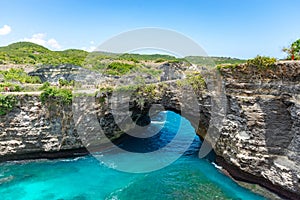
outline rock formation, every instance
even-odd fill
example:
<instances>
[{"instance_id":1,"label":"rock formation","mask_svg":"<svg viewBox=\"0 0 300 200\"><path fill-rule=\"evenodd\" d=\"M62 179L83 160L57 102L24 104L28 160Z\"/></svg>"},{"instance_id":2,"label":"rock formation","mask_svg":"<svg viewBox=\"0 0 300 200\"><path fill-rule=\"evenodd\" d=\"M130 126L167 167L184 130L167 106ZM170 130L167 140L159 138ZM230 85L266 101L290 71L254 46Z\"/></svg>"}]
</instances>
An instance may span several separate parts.
<instances>
[{"instance_id":1,"label":"rock formation","mask_svg":"<svg viewBox=\"0 0 300 200\"><path fill-rule=\"evenodd\" d=\"M214 150L217 155L217 162L225 168L233 177L262 185L290 199L298 199L300 192L300 108L299 98L300 88L299 82L300 76L300 62L279 62L271 69L258 70L253 68L246 69L243 65L236 68L221 69L222 83L224 85L225 99L224 115L214 128L219 132L220 136L214 146ZM86 102L96 102L84 108L84 100L74 99L73 105L60 105L53 102L47 105L41 103L38 96L27 96L21 95L17 96L19 102L15 109L6 115L0 117L0 160L21 159L39 157L53 157L78 155L74 153L87 153L85 147L105 143L105 135L99 135L99 130L109 138L114 139L121 137L124 133L117 125L112 113L110 104L117 103L110 93L101 92L93 99L86 99ZM146 123L149 110L152 104L161 104L165 109L177 112L189 119L201 137L209 137L209 128L213 123L212 104L214 92L206 89L196 92L198 103L195 109L186 96L186 90L175 81L166 83L157 84L150 94L145 91L135 94L119 107L125 106L129 103L129 108L133 115L126 117L127 113L120 112L119 115L125 115L124 120L131 119L139 123ZM80 135L81 129L88 130L83 138L90 138L84 141ZM183 108L189 112L181 113ZM80 113L85 113L82 118Z\"/></svg>"}]
</instances>

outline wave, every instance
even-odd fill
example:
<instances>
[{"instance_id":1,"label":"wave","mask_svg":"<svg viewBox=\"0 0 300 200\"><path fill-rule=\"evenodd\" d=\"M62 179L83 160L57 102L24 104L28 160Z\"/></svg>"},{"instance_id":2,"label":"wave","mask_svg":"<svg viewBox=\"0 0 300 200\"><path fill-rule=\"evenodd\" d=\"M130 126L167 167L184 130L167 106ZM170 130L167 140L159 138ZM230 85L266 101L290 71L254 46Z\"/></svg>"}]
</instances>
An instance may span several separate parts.
<instances>
[{"instance_id":1,"label":"wave","mask_svg":"<svg viewBox=\"0 0 300 200\"><path fill-rule=\"evenodd\" d=\"M151 121L151 124L157 124L162 125L166 123L166 121Z\"/></svg>"},{"instance_id":2,"label":"wave","mask_svg":"<svg viewBox=\"0 0 300 200\"><path fill-rule=\"evenodd\" d=\"M212 164L215 168L220 170L223 169L222 167L218 165L214 162L212 162Z\"/></svg>"}]
</instances>

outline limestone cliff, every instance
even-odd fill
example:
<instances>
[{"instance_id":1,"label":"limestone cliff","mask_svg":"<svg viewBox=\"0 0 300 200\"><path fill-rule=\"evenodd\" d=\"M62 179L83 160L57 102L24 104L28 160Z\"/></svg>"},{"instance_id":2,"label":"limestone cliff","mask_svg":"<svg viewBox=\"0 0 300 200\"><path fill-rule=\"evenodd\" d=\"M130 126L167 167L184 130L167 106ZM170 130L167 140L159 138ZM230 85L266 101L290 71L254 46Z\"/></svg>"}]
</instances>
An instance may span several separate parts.
<instances>
[{"instance_id":1,"label":"limestone cliff","mask_svg":"<svg viewBox=\"0 0 300 200\"><path fill-rule=\"evenodd\" d=\"M230 172L233 177L260 184L290 199L297 199L300 194L300 106L299 99L300 87L299 83L300 75L300 62L279 62L274 68L258 71L254 68L247 68L243 65L235 68L221 69L222 81L225 88L224 102L226 102L225 111L222 121L218 121L215 127L221 134L214 148L217 155L217 162ZM45 105L41 103L38 96L31 96L21 95L17 96L18 104L15 109L5 116L0 116L0 160L77 155L76 153L87 153L84 147L106 142L104 135L99 134L100 129L110 138L116 139L125 134L117 126L109 105L118 101L112 98L110 93L100 92L95 99L74 99L73 105L61 105L54 102ZM189 119L200 135L204 137L212 121L212 98L215 92L204 89L196 91L197 101L195 108L184 87L176 81L172 81L162 84L158 84L150 91L143 91L126 100L118 107L123 107L126 103L130 104L129 109L133 114L124 118L125 120L131 118L138 123L147 123L149 116L148 112L152 104L161 104L165 109L177 112ZM78 132L85 132L84 137L79 136ZM120 112L117 114L126 116L127 112ZM95 102L95 105L84 102ZM189 112L181 112L183 109Z\"/></svg>"},{"instance_id":2,"label":"limestone cliff","mask_svg":"<svg viewBox=\"0 0 300 200\"><path fill-rule=\"evenodd\" d=\"M300 76L300 62L278 62L273 69L267 69L260 71L242 66L232 69L221 69L226 87L226 93L228 102L227 113L222 125L221 136L218 141L215 150L218 156L218 160L220 164L225 166L235 177L250 181L256 182L278 192L291 199L298 199L300 192L300 104L299 98L300 90L299 80Z\"/></svg>"},{"instance_id":3,"label":"limestone cliff","mask_svg":"<svg viewBox=\"0 0 300 200\"><path fill-rule=\"evenodd\" d=\"M16 97L18 102L14 109L9 113L0 117L0 161L15 159L25 159L47 157L54 157L58 156L58 152L61 151L59 154L63 155L65 151L82 148L82 144L78 137L76 129L75 129L71 106L61 105L54 102L50 104L44 105L42 103L39 96L31 95L18 95ZM53 153L57 153L57 155L51 154Z\"/></svg>"}]
</instances>

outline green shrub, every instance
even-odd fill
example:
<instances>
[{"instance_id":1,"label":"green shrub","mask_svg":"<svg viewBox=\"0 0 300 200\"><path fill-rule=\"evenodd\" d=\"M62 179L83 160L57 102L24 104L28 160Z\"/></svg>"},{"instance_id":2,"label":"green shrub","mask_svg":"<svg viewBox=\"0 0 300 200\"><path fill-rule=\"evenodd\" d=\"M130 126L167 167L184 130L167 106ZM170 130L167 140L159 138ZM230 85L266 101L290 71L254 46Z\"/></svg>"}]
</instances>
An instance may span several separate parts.
<instances>
[{"instance_id":1,"label":"green shrub","mask_svg":"<svg viewBox=\"0 0 300 200\"><path fill-rule=\"evenodd\" d=\"M190 86L192 87L194 91L198 91L202 90L206 88L206 83L204 79L200 73L198 72L194 72L196 73L188 74L186 78L181 80L177 80L176 83L179 87Z\"/></svg>"},{"instance_id":2,"label":"green shrub","mask_svg":"<svg viewBox=\"0 0 300 200\"><path fill-rule=\"evenodd\" d=\"M13 80L18 81L22 83L30 83L32 84L41 83L41 81L39 77L35 76L30 76L22 69L10 68L12 69L10 69L6 71L0 71L0 75L1 73L7 81Z\"/></svg>"},{"instance_id":3,"label":"green shrub","mask_svg":"<svg viewBox=\"0 0 300 200\"><path fill-rule=\"evenodd\" d=\"M294 59L296 60L300 60L300 39L297 40L290 45L291 46L287 48L283 48L283 51L287 53L288 55L287 59L290 59L288 60L292 59L293 54L294 55Z\"/></svg>"},{"instance_id":4,"label":"green shrub","mask_svg":"<svg viewBox=\"0 0 300 200\"><path fill-rule=\"evenodd\" d=\"M114 90L114 88L109 86L105 87L99 87L99 91L101 92L112 93Z\"/></svg>"},{"instance_id":5,"label":"green shrub","mask_svg":"<svg viewBox=\"0 0 300 200\"><path fill-rule=\"evenodd\" d=\"M201 90L205 88L206 87L206 83L204 79L200 73L197 72L192 74L187 75L186 80L189 85L191 85L194 90Z\"/></svg>"},{"instance_id":6,"label":"green shrub","mask_svg":"<svg viewBox=\"0 0 300 200\"><path fill-rule=\"evenodd\" d=\"M0 115L4 115L11 111L14 107L17 101L15 97L12 95L6 95L0 94Z\"/></svg>"},{"instance_id":7,"label":"green shrub","mask_svg":"<svg viewBox=\"0 0 300 200\"><path fill-rule=\"evenodd\" d=\"M113 62L109 64L106 70L106 73L110 75L123 75L128 73L135 68L136 68L136 65L126 64L128 63L115 62Z\"/></svg>"},{"instance_id":8,"label":"green shrub","mask_svg":"<svg viewBox=\"0 0 300 200\"><path fill-rule=\"evenodd\" d=\"M219 70L222 69L234 69L238 66L240 65L238 64L220 64L215 67Z\"/></svg>"},{"instance_id":9,"label":"green shrub","mask_svg":"<svg viewBox=\"0 0 300 200\"><path fill-rule=\"evenodd\" d=\"M246 65L249 67L257 67L259 69L266 69L274 66L275 62L276 62L276 58L267 57L263 56L259 56L258 54L258 56L252 59L247 60Z\"/></svg>"},{"instance_id":10,"label":"green shrub","mask_svg":"<svg viewBox=\"0 0 300 200\"><path fill-rule=\"evenodd\" d=\"M1 92L5 92L5 88L9 88L9 91L14 92L18 92L22 91L22 89L20 85L11 83L9 82L3 82L5 83L0 83L0 90Z\"/></svg>"},{"instance_id":11,"label":"green shrub","mask_svg":"<svg viewBox=\"0 0 300 200\"><path fill-rule=\"evenodd\" d=\"M48 101L50 99L54 99L64 104L70 104L72 103L72 99L73 95L72 94L72 90L64 88L50 87L52 86L45 88L43 92L41 94L41 99L42 103L44 103Z\"/></svg>"},{"instance_id":12,"label":"green shrub","mask_svg":"<svg viewBox=\"0 0 300 200\"><path fill-rule=\"evenodd\" d=\"M148 95L148 96L152 98L156 95L155 88L156 90L156 85L152 84L147 84L149 85L145 85L141 87L142 91Z\"/></svg>"},{"instance_id":13,"label":"green shrub","mask_svg":"<svg viewBox=\"0 0 300 200\"><path fill-rule=\"evenodd\" d=\"M59 85L62 86L74 86L75 85L75 81L73 80L68 81L68 80L63 79L59 79Z\"/></svg>"},{"instance_id":14,"label":"green shrub","mask_svg":"<svg viewBox=\"0 0 300 200\"><path fill-rule=\"evenodd\" d=\"M43 90L49 87L50 87L50 83L48 82L47 82L43 83L43 84L39 89L39 90Z\"/></svg>"},{"instance_id":15,"label":"green shrub","mask_svg":"<svg viewBox=\"0 0 300 200\"><path fill-rule=\"evenodd\" d=\"M157 59L153 62L157 63L161 63L167 61L165 59L161 58Z\"/></svg>"},{"instance_id":16,"label":"green shrub","mask_svg":"<svg viewBox=\"0 0 300 200\"><path fill-rule=\"evenodd\" d=\"M114 91L119 92L123 92L136 91L138 89L139 85L126 85L124 86L120 86L115 88Z\"/></svg>"}]
</instances>

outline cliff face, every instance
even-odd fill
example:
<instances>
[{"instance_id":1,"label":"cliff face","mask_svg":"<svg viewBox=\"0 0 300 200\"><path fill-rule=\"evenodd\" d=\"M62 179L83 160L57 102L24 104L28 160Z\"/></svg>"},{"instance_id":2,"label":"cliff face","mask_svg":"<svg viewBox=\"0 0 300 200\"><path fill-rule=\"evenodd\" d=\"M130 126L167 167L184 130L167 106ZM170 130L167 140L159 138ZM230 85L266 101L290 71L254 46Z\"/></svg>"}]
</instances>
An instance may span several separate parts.
<instances>
[{"instance_id":1,"label":"cliff face","mask_svg":"<svg viewBox=\"0 0 300 200\"><path fill-rule=\"evenodd\" d=\"M82 147L81 142L77 136L72 114L72 107L70 106L61 105L54 103L47 105L42 104L39 96L19 95L21 96L16 96L18 103L12 111L6 115L0 117L0 160L21 159L40 157L47 157L48 152L51 158L50 153L67 150L77 149Z\"/></svg>"},{"instance_id":2,"label":"cliff face","mask_svg":"<svg viewBox=\"0 0 300 200\"><path fill-rule=\"evenodd\" d=\"M277 63L274 68L260 72L256 70L246 70L242 67L235 69L225 69L221 70L226 86L226 93L228 102L227 113L222 125L221 136L218 141L215 150L218 156L219 163L227 166L226 168L236 177L252 181L257 182L279 192L292 199L296 199L300 192L300 106L299 95L300 91L299 78L300 63L292 62L286 62L284 63ZM240 170L235 173L235 169Z\"/></svg>"},{"instance_id":3,"label":"cliff face","mask_svg":"<svg viewBox=\"0 0 300 200\"><path fill-rule=\"evenodd\" d=\"M299 99L300 87L298 82L300 78L300 63L294 62L276 63L274 68L259 72L255 69L246 69L242 66L234 69L221 69L225 91L226 108L224 117L216 127L221 134L214 148L217 155L217 162L230 172L233 177L261 184L291 199L297 199L300 194L300 107ZM53 102L44 106L40 101L38 96L18 96L18 104L15 109L5 116L0 116L0 160L41 157L54 157L72 155L76 153L88 153L83 147L92 146L107 142L103 134L113 139L117 139L124 134L117 125L115 119L112 115L111 105L119 102L109 94L104 92L97 94L96 101L92 98L88 99L75 98L72 105L60 105ZM187 90L175 81L162 84L157 84L153 90L146 92L145 91L124 100L118 107L124 110L117 114L126 117L122 120L132 119L141 124L150 122L148 112L152 104L161 104L166 109L180 113L191 121L192 125L198 130L199 135L203 137L208 129L212 114L212 107L211 98L214 93L205 90L197 91L197 97L198 101L196 105L188 98ZM127 116L126 108L128 104L133 116ZM143 99L143 106L139 103ZM80 135L83 131L85 135Z\"/></svg>"}]
</instances>

